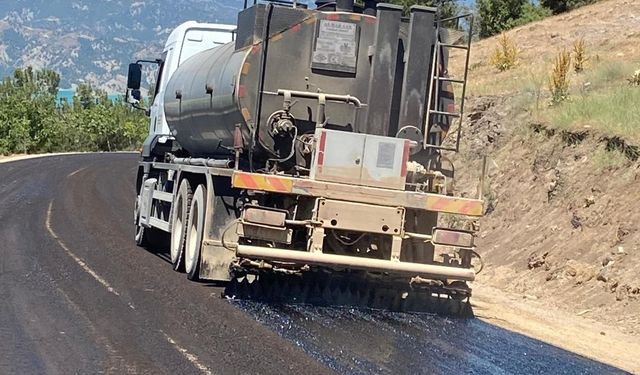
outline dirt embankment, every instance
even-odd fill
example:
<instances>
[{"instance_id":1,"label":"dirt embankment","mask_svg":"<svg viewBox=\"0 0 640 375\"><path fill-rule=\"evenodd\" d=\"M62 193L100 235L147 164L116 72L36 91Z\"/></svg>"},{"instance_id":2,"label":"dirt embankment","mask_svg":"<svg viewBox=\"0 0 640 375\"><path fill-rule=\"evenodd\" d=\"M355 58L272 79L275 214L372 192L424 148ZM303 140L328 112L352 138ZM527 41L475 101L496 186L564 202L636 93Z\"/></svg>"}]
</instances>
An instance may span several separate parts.
<instances>
[{"instance_id":1,"label":"dirt embankment","mask_svg":"<svg viewBox=\"0 0 640 375\"><path fill-rule=\"evenodd\" d=\"M630 69L640 63L640 31L640 2L627 0L605 0L510 31L506 34L517 43L520 54L518 66L499 74L488 60L497 43L495 38L485 39L472 45L470 83L471 98L467 101L462 132L461 152L452 157L457 169L457 190L468 196L475 196L482 155L488 155L488 172L484 188L487 211L480 223L478 249L487 264L474 288L503 292L517 300L512 306L535 306L538 310L558 311L564 317L573 317L574 326L598 326L597 334L615 331L640 343L640 187L640 130L629 130L627 140L594 119L577 116L572 126L553 124L554 115L576 103L586 103L585 98L604 97L629 87L627 79ZM585 72L578 74L571 71L569 104L549 108L548 78L553 58L560 49L572 50L573 43L582 38L586 41L588 58ZM613 102L598 115L619 111ZM637 120L637 114L619 118L630 124ZM459 67L463 60L453 55L452 67Z\"/></svg>"},{"instance_id":2,"label":"dirt embankment","mask_svg":"<svg viewBox=\"0 0 640 375\"><path fill-rule=\"evenodd\" d=\"M571 318L565 325L593 327L597 336L615 332L640 339L640 168L638 149L619 138L611 138L585 130L577 132L559 131L533 121L529 114L512 107L510 97L474 97L468 101L467 114L463 128L461 152L454 158L458 169L457 189L464 195L475 196L482 155L488 155L488 169L484 194L487 205L487 214L480 222L481 228L477 244L487 266L480 276L476 288L506 293L517 301L505 301L515 308L529 306L539 311L559 311L556 315ZM544 327L514 327L544 339ZM480 298L490 304L495 298L484 295ZM582 354L598 357L597 353L587 351ZM591 333L584 332L583 340Z\"/></svg>"}]
</instances>

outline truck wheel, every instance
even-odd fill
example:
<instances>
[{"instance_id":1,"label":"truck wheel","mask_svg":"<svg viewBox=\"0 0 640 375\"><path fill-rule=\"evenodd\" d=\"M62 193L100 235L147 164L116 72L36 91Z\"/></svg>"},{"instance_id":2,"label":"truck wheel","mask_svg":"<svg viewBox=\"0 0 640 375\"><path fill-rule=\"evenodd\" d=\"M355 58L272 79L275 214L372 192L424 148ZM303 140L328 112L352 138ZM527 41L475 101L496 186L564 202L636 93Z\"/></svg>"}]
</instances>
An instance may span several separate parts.
<instances>
[{"instance_id":1,"label":"truck wheel","mask_svg":"<svg viewBox=\"0 0 640 375\"><path fill-rule=\"evenodd\" d=\"M188 279L193 280L198 280L200 256L204 229L206 203L206 189L204 185L200 184L196 189L191 202L190 209L186 231L185 256L185 269Z\"/></svg>"},{"instance_id":2,"label":"truck wheel","mask_svg":"<svg viewBox=\"0 0 640 375\"><path fill-rule=\"evenodd\" d=\"M174 206L172 210L171 229L170 256L174 271L184 271L184 252L187 222L189 215L190 207L193 195L189 181L187 179L183 179L180 185Z\"/></svg>"},{"instance_id":3,"label":"truck wheel","mask_svg":"<svg viewBox=\"0 0 640 375\"><path fill-rule=\"evenodd\" d=\"M135 202L134 214L135 234L135 239L137 246L144 247L148 245L147 236L145 232L145 228L139 224L140 214L140 195L138 195Z\"/></svg>"},{"instance_id":4,"label":"truck wheel","mask_svg":"<svg viewBox=\"0 0 640 375\"><path fill-rule=\"evenodd\" d=\"M149 249L153 249L157 250L164 247L166 249L165 245L166 238L166 234L160 230L156 228L146 228L140 225L139 220L139 196L138 196L135 203L134 213L135 235L135 241L138 246L143 247Z\"/></svg>"}]
</instances>

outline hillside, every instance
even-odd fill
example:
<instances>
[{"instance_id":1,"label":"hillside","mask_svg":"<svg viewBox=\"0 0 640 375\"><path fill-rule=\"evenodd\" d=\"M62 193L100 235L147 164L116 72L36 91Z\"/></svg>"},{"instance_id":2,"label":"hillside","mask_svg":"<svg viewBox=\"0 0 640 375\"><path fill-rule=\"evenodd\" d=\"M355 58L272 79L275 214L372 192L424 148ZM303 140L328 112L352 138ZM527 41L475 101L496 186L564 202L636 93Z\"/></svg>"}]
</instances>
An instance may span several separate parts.
<instances>
[{"instance_id":1,"label":"hillside","mask_svg":"<svg viewBox=\"0 0 640 375\"><path fill-rule=\"evenodd\" d=\"M127 65L133 58L153 58L158 57L164 41L173 27L189 19L203 22L235 23L237 10L242 7L242 0L180 0L170 1L154 0L134 1L112 0L99 1L77 0L16 0L0 2L0 77L12 73L15 68L28 65L53 69L61 73L62 77L61 87L65 87L85 81L111 92L123 92Z\"/></svg>"},{"instance_id":2,"label":"hillside","mask_svg":"<svg viewBox=\"0 0 640 375\"><path fill-rule=\"evenodd\" d=\"M499 72L489 64L489 57L498 42L496 37L474 43L471 61L470 92L463 129L462 151L456 157L459 189L470 195L475 193L482 154L490 159L484 195L488 205L486 217L480 221L479 251L484 257L486 266L477 283L496 288L549 310L561 310L578 319L606 324L608 329L640 337L640 207L638 202L640 183L640 86L632 87L627 80L640 65L640 2L628 0L606 0L596 4L515 29L506 34L518 44L520 52L519 64L511 70ZM586 41L588 58L585 72L570 72L569 98L561 104L550 107L548 80L554 57L563 48L570 51L574 42L582 37ZM459 58L453 65L459 69L461 62Z\"/></svg>"}]
</instances>

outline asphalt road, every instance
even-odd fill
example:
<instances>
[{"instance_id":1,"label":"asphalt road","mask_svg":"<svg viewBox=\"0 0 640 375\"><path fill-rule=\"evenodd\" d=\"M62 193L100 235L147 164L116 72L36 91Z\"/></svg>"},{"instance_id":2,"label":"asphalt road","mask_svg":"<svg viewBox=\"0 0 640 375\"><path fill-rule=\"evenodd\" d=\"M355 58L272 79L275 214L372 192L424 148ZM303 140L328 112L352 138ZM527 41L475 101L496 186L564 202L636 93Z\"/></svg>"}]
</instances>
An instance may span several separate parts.
<instances>
[{"instance_id":1,"label":"asphalt road","mask_svg":"<svg viewBox=\"0 0 640 375\"><path fill-rule=\"evenodd\" d=\"M96 373L183 374L261 374L386 373L390 374L481 373L618 373L622 371L487 324L475 319L453 319L424 314L408 314L297 305L271 305L248 301L229 301L220 298L221 287L189 282L184 275L172 271L165 256L140 249L133 242L132 210L137 156L132 154L88 154L40 158L0 164L0 374L92 374Z\"/></svg>"}]
</instances>

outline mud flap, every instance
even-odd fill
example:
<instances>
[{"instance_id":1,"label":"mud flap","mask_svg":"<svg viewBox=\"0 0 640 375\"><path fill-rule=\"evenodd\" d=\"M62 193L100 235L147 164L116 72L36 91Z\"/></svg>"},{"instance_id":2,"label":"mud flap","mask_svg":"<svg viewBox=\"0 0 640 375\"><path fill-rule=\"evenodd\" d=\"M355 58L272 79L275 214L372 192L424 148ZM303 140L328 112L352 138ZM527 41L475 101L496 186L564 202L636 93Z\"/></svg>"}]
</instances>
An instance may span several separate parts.
<instances>
[{"instance_id":1,"label":"mud flap","mask_svg":"<svg viewBox=\"0 0 640 375\"><path fill-rule=\"evenodd\" d=\"M207 175L207 207L205 221L205 231L201 250L199 276L200 280L223 281L231 280L229 269L231 263L235 257L235 252L223 247L221 240L222 234L226 235L225 240L231 242L237 242L237 236L234 228L228 228L240 215L237 205L239 190L231 188L231 178Z\"/></svg>"},{"instance_id":2,"label":"mud flap","mask_svg":"<svg viewBox=\"0 0 640 375\"><path fill-rule=\"evenodd\" d=\"M231 279L229 269L231 263L235 257L235 252L226 249L220 245L205 245L203 244L201 252L201 260L199 276L200 280L225 281L230 281Z\"/></svg>"}]
</instances>

